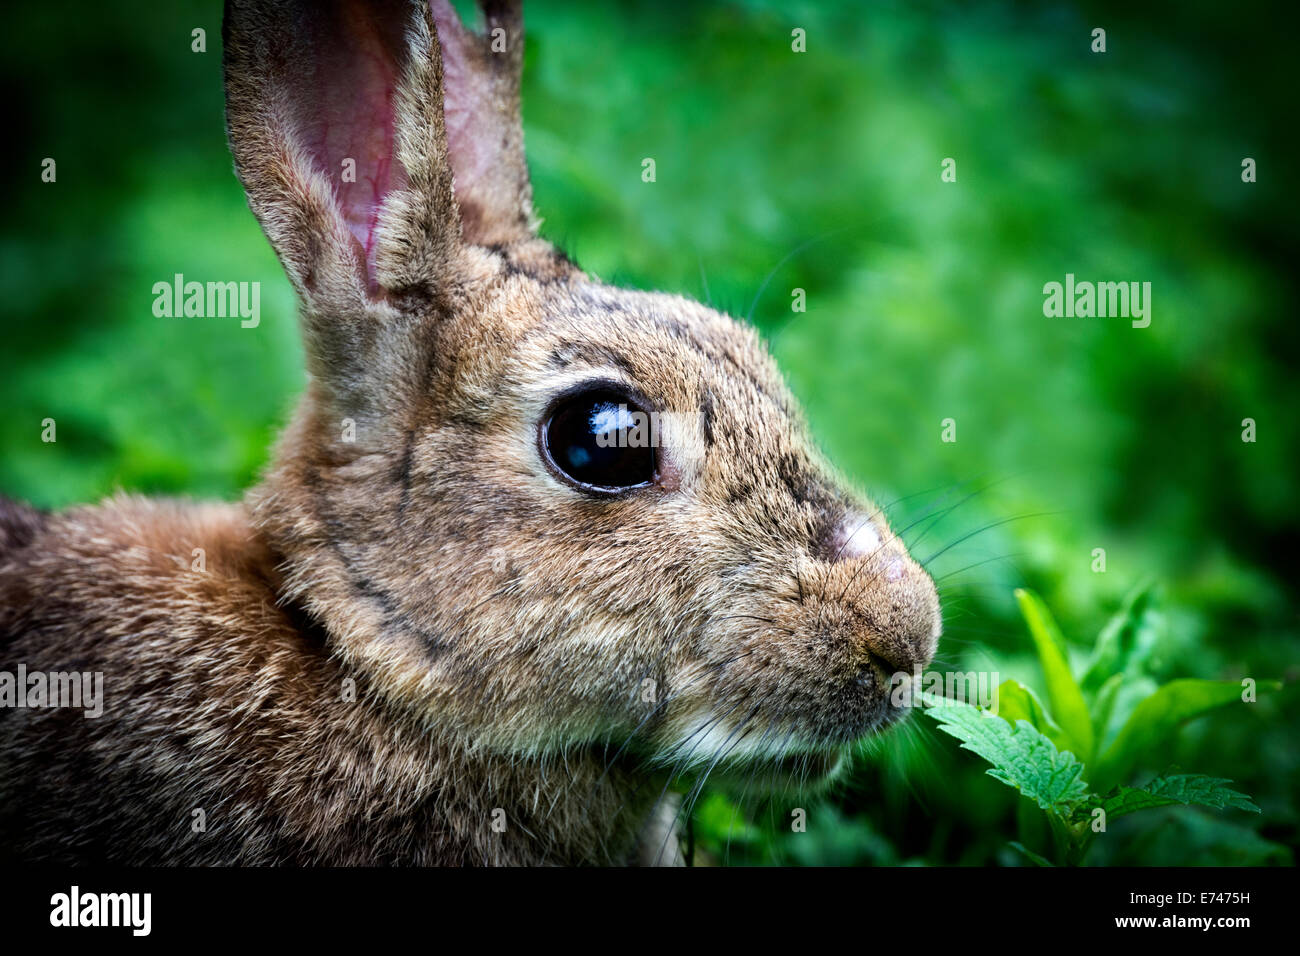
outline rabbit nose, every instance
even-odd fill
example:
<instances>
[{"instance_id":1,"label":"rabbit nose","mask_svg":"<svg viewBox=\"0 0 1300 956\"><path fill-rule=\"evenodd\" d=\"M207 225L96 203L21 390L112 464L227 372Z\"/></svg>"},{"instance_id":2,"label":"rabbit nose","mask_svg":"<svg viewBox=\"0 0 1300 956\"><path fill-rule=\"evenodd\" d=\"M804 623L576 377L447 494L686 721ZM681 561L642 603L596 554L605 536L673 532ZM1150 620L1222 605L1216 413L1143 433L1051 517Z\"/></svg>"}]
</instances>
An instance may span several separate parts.
<instances>
[{"instance_id":1,"label":"rabbit nose","mask_svg":"<svg viewBox=\"0 0 1300 956\"><path fill-rule=\"evenodd\" d=\"M827 561L845 578L844 597L861 623L855 636L860 649L889 670L911 672L915 667L927 665L936 650L941 625L937 592L931 577L907 552L902 542L885 528L860 514L851 514L838 524L828 543Z\"/></svg>"}]
</instances>

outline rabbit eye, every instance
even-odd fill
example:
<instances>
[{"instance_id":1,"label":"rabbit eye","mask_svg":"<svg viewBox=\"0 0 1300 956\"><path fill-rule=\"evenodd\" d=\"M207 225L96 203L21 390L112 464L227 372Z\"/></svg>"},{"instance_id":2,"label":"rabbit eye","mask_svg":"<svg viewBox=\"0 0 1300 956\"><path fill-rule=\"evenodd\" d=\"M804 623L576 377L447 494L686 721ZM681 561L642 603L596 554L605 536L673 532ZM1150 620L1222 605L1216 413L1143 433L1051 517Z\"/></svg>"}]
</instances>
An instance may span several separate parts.
<instances>
[{"instance_id":1,"label":"rabbit eye","mask_svg":"<svg viewBox=\"0 0 1300 956\"><path fill-rule=\"evenodd\" d=\"M544 457L561 476L582 490L602 494L613 494L648 485L656 478L658 432L656 417L646 412L627 395L611 389L585 390L559 400L542 426L540 436Z\"/></svg>"}]
</instances>

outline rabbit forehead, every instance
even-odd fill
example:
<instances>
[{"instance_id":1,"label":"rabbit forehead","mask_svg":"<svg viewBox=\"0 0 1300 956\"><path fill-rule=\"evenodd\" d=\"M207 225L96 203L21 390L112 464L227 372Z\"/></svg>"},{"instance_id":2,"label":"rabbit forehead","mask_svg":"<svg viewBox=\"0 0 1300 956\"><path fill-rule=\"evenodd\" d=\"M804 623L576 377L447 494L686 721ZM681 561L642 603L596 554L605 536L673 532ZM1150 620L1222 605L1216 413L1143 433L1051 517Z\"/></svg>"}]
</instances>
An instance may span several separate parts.
<instances>
[{"instance_id":1,"label":"rabbit forehead","mask_svg":"<svg viewBox=\"0 0 1300 956\"><path fill-rule=\"evenodd\" d=\"M732 410L751 416L757 412L802 427L798 411L771 357L754 331L729 317L680 296L625 290L585 280L550 284L536 281L504 283L465 323L461 333L462 354L456 365L459 380L455 391L477 404L488 390L498 398L510 395L528 403L588 378L605 378L625 382L658 411L707 411L714 420Z\"/></svg>"}]
</instances>

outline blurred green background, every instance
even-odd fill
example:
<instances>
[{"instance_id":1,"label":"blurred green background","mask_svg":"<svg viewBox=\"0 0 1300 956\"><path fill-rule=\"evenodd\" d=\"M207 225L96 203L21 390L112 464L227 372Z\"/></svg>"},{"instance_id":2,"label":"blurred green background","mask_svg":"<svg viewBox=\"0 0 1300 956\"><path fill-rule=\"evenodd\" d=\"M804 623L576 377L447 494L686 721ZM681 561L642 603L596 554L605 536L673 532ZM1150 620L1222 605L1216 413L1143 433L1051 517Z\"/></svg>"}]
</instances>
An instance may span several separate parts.
<instances>
[{"instance_id":1,"label":"blurred green background","mask_svg":"<svg viewBox=\"0 0 1300 956\"><path fill-rule=\"evenodd\" d=\"M1161 810L1100 842L1093 863L1291 863L1297 842L1297 573L1300 521L1292 471L1300 448L1293 112L1293 41L1262 5L1201 2L1144 10L1130 4L745 3L603 5L529 0L525 130L542 230L597 276L621 284L680 292L747 316L767 335L825 450L905 527L928 513L941 518L913 548L939 578L947 626L938 664L1039 681L1011 591L1022 584L1039 590L1081 652L1135 584L1154 579L1165 593L1161 676L1285 678L1283 691L1191 724L1167 755L1170 765L1232 778L1265 812ZM236 183L223 136L219 2L42 4L8 10L0 78L10 123L3 178L0 493L55 507L95 499L117 488L232 500L253 482L304 381L292 294ZM843 785L809 803L808 833L790 834L784 804L706 797L695 815L697 862L1011 864L1017 797L925 721L916 720L872 746ZM152 284L180 272L190 279L262 282L262 325L252 331L231 320L154 318ZM1041 286L1070 272L1082 279L1151 281L1153 323L1043 317ZM58 443L40 442L43 418L57 419ZM1090 52L1090 31L1107 29L1107 53ZM1258 183L1241 182L1242 158L1258 161ZM43 158L57 160L57 183L40 182ZM941 182L940 162L957 160L957 183ZM207 30L207 53L190 52L195 27ZM942 419L957 420L957 442L940 441ZM656 159L657 182L641 182L642 158ZM791 52L793 28L807 31L807 53ZM806 289L807 312L791 312L793 288ZM1242 442L1242 419L1257 421L1258 441ZM1093 548L1106 549L1107 572L1093 572Z\"/></svg>"}]
</instances>

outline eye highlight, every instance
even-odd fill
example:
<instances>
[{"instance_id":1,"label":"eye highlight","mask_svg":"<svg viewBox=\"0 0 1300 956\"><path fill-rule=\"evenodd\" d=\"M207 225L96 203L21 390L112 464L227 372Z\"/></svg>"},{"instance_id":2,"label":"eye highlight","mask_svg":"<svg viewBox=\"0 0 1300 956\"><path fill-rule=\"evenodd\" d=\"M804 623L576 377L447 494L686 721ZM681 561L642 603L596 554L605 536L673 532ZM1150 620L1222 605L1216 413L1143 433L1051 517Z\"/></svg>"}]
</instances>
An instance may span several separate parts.
<instances>
[{"instance_id":1,"label":"eye highlight","mask_svg":"<svg viewBox=\"0 0 1300 956\"><path fill-rule=\"evenodd\" d=\"M602 386L584 389L560 398L553 406L540 428L540 442L544 457L558 475L582 491L611 495L650 485L654 481L658 468L657 435L653 417L627 394L614 388Z\"/></svg>"}]
</instances>

